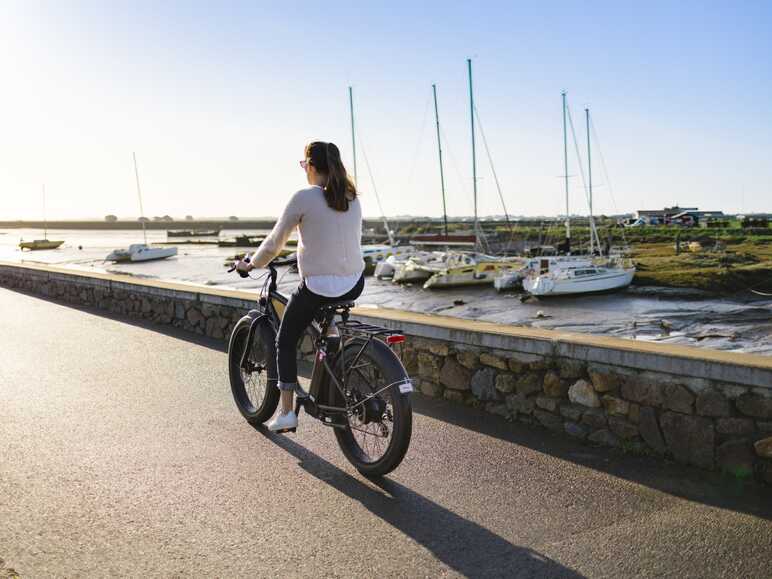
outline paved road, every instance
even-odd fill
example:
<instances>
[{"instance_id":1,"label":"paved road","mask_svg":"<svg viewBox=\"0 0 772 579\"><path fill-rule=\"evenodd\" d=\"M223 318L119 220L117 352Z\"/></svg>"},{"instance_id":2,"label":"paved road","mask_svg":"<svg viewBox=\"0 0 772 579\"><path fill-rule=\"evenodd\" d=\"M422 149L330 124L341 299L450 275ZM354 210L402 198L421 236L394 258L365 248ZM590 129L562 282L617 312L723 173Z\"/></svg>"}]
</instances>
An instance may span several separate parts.
<instances>
[{"instance_id":1,"label":"paved road","mask_svg":"<svg viewBox=\"0 0 772 579\"><path fill-rule=\"evenodd\" d=\"M225 374L225 354L216 343L107 317L0 289L0 558L23 577L78 576L231 576L431 577L450 576L617 577L622 576L769 577L772 572L772 490L731 483L702 472L584 447L528 428L438 402L417 399L413 445L403 465L389 478L377 484L361 477L344 461L329 430L306 418L298 435L274 436L255 431L241 419L232 402Z\"/></svg>"}]
</instances>

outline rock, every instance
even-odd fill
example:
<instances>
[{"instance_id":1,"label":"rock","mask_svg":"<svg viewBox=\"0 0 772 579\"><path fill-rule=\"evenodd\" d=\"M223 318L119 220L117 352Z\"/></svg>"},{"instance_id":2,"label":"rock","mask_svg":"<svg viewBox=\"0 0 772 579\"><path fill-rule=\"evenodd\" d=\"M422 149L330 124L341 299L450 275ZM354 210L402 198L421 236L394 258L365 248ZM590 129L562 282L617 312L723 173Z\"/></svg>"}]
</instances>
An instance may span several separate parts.
<instances>
[{"instance_id":1,"label":"rock","mask_svg":"<svg viewBox=\"0 0 772 579\"><path fill-rule=\"evenodd\" d=\"M608 420L609 428L614 434L623 439L631 439L639 435L639 431L638 427L621 417L617 416L610 416Z\"/></svg>"},{"instance_id":2,"label":"rock","mask_svg":"<svg viewBox=\"0 0 772 579\"><path fill-rule=\"evenodd\" d=\"M657 421L657 417L655 409L645 406L641 406L639 412L639 418L638 425L639 431L644 441L655 451L660 454L664 454L666 449L664 440Z\"/></svg>"},{"instance_id":3,"label":"rock","mask_svg":"<svg viewBox=\"0 0 772 579\"><path fill-rule=\"evenodd\" d=\"M705 390L697 395L696 404L696 413L701 416L718 417L726 417L730 415L730 410L729 401L719 392L712 390Z\"/></svg>"},{"instance_id":4,"label":"rock","mask_svg":"<svg viewBox=\"0 0 772 579\"><path fill-rule=\"evenodd\" d=\"M142 298L141 303L141 311L143 314L147 314L151 312L153 308L149 299L147 298Z\"/></svg>"},{"instance_id":5,"label":"rock","mask_svg":"<svg viewBox=\"0 0 772 579\"><path fill-rule=\"evenodd\" d=\"M197 308L193 307L187 312L186 319L192 326L196 326L201 323L204 319L200 312Z\"/></svg>"},{"instance_id":6,"label":"rock","mask_svg":"<svg viewBox=\"0 0 772 579\"><path fill-rule=\"evenodd\" d=\"M181 303L176 303L174 307L174 315L176 319L180 319L180 320L185 318L185 308L183 304Z\"/></svg>"},{"instance_id":7,"label":"rock","mask_svg":"<svg viewBox=\"0 0 772 579\"><path fill-rule=\"evenodd\" d=\"M602 393L614 391L620 387L622 381L622 377L618 375L591 369L588 371L590 380L595 390Z\"/></svg>"},{"instance_id":8,"label":"rock","mask_svg":"<svg viewBox=\"0 0 772 579\"><path fill-rule=\"evenodd\" d=\"M514 359L510 358L508 361L508 366L509 370L515 374L520 374L528 371L529 365L518 361Z\"/></svg>"},{"instance_id":9,"label":"rock","mask_svg":"<svg viewBox=\"0 0 772 579\"><path fill-rule=\"evenodd\" d=\"M444 390L442 386L432 382L428 380L422 380L420 386L420 392L425 395L429 397L436 398L442 397Z\"/></svg>"},{"instance_id":10,"label":"rock","mask_svg":"<svg viewBox=\"0 0 772 579\"><path fill-rule=\"evenodd\" d=\"M600 399L608 415L627 416L630 408L630 403L614 396L609 395L605 395Z\"/></svg>"},{"instance_id":11,"label":"rock","mask_svg":"<svg viewBox=\"0 0 772 579\"><path fill-rule=\"evenodd\" d=\"M466 368L471 369L476 369L479 365L479 356L475 352L469 351L457 351L456 357L459 363Z\"/></svg>"},{"instance_id":12,"label":"rock","mask_svg":"<svg viewBox=\"0 0 772 579\"><path fill-rule=\"evenodd\" d=\"M541 392L542 388L542 378L538 373L530 372L521 376L516 383L516 388L517 392L523 395L527 395Z\"/></svg>"},{"instance_id":13,"label":"rock","mask_svg":"<svg viewBox=\"0 0 772 579\"><path fill-rule=\"evenodd\" d=\"M737 398L735 403L739 411L748 416L765 419L772 418L772 399L765 398L756 394L746 393Z\"/></svg>"},{"instance_id":14,"label":"rock","mask_svg":"<svg viewBox=\"0 0 772 579\"><path fill-rule=\"evenodd\" d=\"M634 403L630 403L629 406L628 418L632 423L637 424L639 423L640 405Z\"/></svg>"},{"instance_id":15,"label":"rock","mask_svg":"<svg viewBox=\"0 0 772 579\"><path fill-rule=\"evenodd\" d=\"M555 398L562 398L566 396L568 392L568 386L560 378L558 374L552 371L550 371L545 374L543 381L543 390L546 395Z\"/></svg>"},{"instance_id":16,"label":"rock","mask_svg":"<svg viewBox=\"0 0 772 579\"><path fill-rule=\"evenodd\" d=\"M508 374L500 374L496 377L495 386L497 390L503 393L510 393L514 392L517 381L517 377L515 375L507 373Z\"/></svg>"},{"instance_id":17,"label":"rock","mask_svg":"<svg viewBox=\"0 0 772 579\"><path fill-rule=\"evenodd\" d=\"M668 384L664 386L664 407L668 409L686 414L693 414L692 406L694 402L694 396L684 387L680 385L674 385Z\"/></svg>"},{"instance_id":18,"label":"rock","mask_svg":"<svg viewBox=\"0 0 772 579\"><path fill-rule=\"evenodd\" d=\"M533 412L535 417L541 425L555 432L564 432L563 423L561 418L543 410L537 409Z\"/></svg>"},{"instance_id":19,"label":"rock","mask_svg":"<svg viewBox=\"0 0 772 579\"><path fill-rule=\"evenodd\" d=\"M486 412L506 418L508 418L510 413L508 406L504 403L488 403L485 407Z\"/></svg>"},{"instance_id":20,"label":"rock","mask_svg":"<svg viewBox=\"0 0 772 579\"><path fill-rule=\"evenodd\" d=\"M723 443L716 450L716 458L718 466L722 471L729 473L739 478L744 478L752 475L755 457L750 444L747 440L734 440Z\"/></svg>"},{"instance_id":21,"label":"rock","mask_svg":"<svg viewBox=\"0 0 772 579\"><path fill-rule=\"evenodd\" d=\"M754 420L747 418L720 418L716 420L716 430L718 433L732 435L745 435L752 434L755 430Z\"/></svg>"},{"instance_id":22,"label":"rock","mask_svg":"<svg viewBox=\"0 0 772 579\"><path fill-rule=\"evenodd\" d=\"M772 458L772 437L769 437L759 440L754 443L754 447L757 455L763 458Z\"/></svg>"},{"instance_id":23,"label":"rock","mask_svg":"<svg viewBox=\"0 0 772 579\"><path fill-rule=\"evenodd\" d=\"M558 409L559 402L557 399L544 396L538 396L535 400L537 406L542 409L546 410L550 412L554 412Z\"/></svg>"},{"instance_id":24,"label":"rock","mask_svg":"<svg viewBox=\"0 0 772 579\"><path fill-rule=\"evenodd\" d=\"M600 407L600 401L592 386L586 380L579 380L569 388L568 394L569 400L573 403L594 408Z\"/></svg>"},{"instance_id":25,"label":"rock","mask_svg":"<svg viewBox=\"0 0 772 579\"><path fill-rule=\"evenodd\" d=\"M513 394L506 396L506 403L509 409L513 412L529 415L533 413L535 408L535 400L532 398L528 398L520 394Z\"/></svg>"},{"instance_id":26,"label":"rock","mask_svg":"<svg viewBox=\"0 0 772 579\"><path fill-rule=\"evenodd\" d=\"M594 430L601 429L605 429L607 425L607 418L603 410L599 408L590 408L585 411L582 417L581 422Z\"/></svg>"},{"instance_id":27,"label":"rock","mask_svg":"<svg viewBox=\"0 0 772 579\"><path fill-rule=\"evenodd\" d=\"M446 358L439 375L440 383L450 389L461 391L471 389L472 371L460 364L451 357Z\"/></svg>"},{"instance_id":28,"label":"rock","mask_svg":"<svg viewBox=\"0 0 772 579\"><path fill-rule=\"evenodd\" d=\"M759 431L765 433L772 433L772 422L756 421L756 425Z\"/></svg>"},{"instance_id":29,"label":"rock","mask_svg":"<svg viewBox=\"0 0 772 579\"><path fill-rule=\"evenodd\" d=\"M588 441L605 446L616 447L620 446L619 438L608 430L603 429L598 431L594 432L587 437Z\"/></svg>"},{"instance_id":30,"label":"rock","mask_svg":"<svg viewBox=\"0 0 772 579\"><path fill-rule=\"evenodd\" d=\"M500 396L495 387L496 369L489 367L478 370L473 376L471 380L471 389L477 399L483 401L492 401L499 400Z\"/></svg>"},{"instance_id":31,"label":"rock","mask_svg":"<svg viewBox=\"0 0 772 579\"><path fill-rule=\"evenodd\" d=\"M464 393L456 390L448 389L444 391L443 397L447 400L452 402L463 403L464 401Z\"/></svg>"},{"instance_id":32,"label":"rock","mask_svg":"<svg viewBox=\"0 0 772 579\"><path fill-rule=\"evenodd\" d=\"M420 377L423 378L428 379L438 384L440 380L440 360L432 354L425 352L418 352L418 372Z\"/></svg>"},{"instance_id":33,"label":"rock","mask_svg":"<svg viewBox=\"0 0 772 579\"><path fill-rule=\"evenodd\" d=\"M572 421L579 421L583 414L586 409L586 407L580 405L570 404L562 404L559 409L560 415Z\"/></svg>"},{"instance_id":34,"label":"rock","mask_svg":"<svg viewBox=\"0 0 772 579\"><path fill-rule=\"evenodd\" d=\"M711 420L706 418L693 416L668 411L663 413L660 419L660 423L668 448L679 462L691 464L703 468L709 469L713 467L714 441L714 428Z\"/></svg>"},{"instance_id":35,"label":"rock","mask_svg":"<svg viewBox=\"0 0 772 579\"><path fill-rule=\"evenodd\" d=\"M559 372L561 377L566 379L573 380L580 378L585 375L585 364L580 361L568 359L559 359L558 364Z\"/></svg>"},{"instance_id":36,"label":"rock","mask_svg":"<svg viewBox=\"0 0 772 579\"><path fill-rule=\"evenodd\" d=\"M446 357L449 355L449 347L447 343L441 342L436 342L432 341L429 345L429 352L437 356Z\"/></svg>"},{"instance_id":37,"label":"rock","mask_svg":"<svg viewBox=\"0 0 772 579\"><path fill-rule=\"evenodd\" d=\"M626 381L622 384L621 393L623 398L629 401L635 402L642 405L658 407L662 405L664 397L660 384L634 381Z\"/></svg>"},{"instance_id":38,"label":"rock","mask_svg":"<svg viewBox=\"0 0 772 579\"><path fill-rule=\"evenodd\" d=\"M588 433L587 427L581 425L574 422L565 422L564 425L564 430L568 435L576 438L583 439L587 437Z\"/></svg>"},{"instance_id":39,"label":"rock","mask_svg":"<svg viewBox=\"0 0 772 579\"><path fill-rule=\"evenodd\" d=\"M508 368L507 360L506 360L494 355L486 353L481 353L479 359L481 364L503 370L507 370Z\"/></svg>"}]
</instances>

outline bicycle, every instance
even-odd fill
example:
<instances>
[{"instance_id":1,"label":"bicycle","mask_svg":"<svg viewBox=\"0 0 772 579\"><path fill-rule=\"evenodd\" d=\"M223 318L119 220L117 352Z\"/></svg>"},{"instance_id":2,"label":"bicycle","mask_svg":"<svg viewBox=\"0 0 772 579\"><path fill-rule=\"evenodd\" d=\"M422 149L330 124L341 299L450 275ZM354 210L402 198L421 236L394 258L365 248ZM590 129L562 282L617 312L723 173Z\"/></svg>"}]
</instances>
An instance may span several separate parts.
<instances>
[{"instance_id":1,"label":"bicycle","mask_svg":"<svg viewBox=\"0 0 772 579\"><path fill-rule=\"evenodd\" d=\"M401 332L349 319L354 302L334 302L321 307L309 329L314 346L313 367L309 391L296 397L295 410L299 415L300 409L333 429L338 443L343 453L359 472L367 476L382 476L394 470L402 461L409 447L412 429L411 381L400 359L393 349L406 340ZM296 260L273 260L267 267L269 273L258 298L258 309L250 311L237 322L230 337L228 349L229 375L232 393L237 407L246 421L258 428L274 414L279 401L278 378L275 340L288 298L277 291L277 267L296 265ZM330 333L333 327L339 332L337 336Z\"/></svg>"}]
</instances>

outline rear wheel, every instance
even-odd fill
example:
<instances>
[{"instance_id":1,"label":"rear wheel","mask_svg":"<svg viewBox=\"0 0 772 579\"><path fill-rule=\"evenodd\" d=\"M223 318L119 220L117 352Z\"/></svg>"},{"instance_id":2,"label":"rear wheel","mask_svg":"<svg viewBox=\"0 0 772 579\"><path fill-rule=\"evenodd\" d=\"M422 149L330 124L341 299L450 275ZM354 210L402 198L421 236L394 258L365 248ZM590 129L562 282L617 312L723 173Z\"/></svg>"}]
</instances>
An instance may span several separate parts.
<instances>
[{"instance_id":1,"label":"rear wheel","mask_svg":"<svg viewBox=\"0 0 772 579\"><path fill-rule=\"evenodd\" d=\"M250 327L253 320L248 316L238 322L231 335L228 352L230 384L235 403L243 416L252 425L262 424L274 414L279 400L279 393L276 383L277 375L274 333L267 323L258 322L245 364L241 367L242 356L246 346Z\"/></svg>"},{"instance_id":2,"label":"rear wheel","mask_svg":"<svg viewBox=\"0 0 772 579\"><path fill-rule=\"evenodd\" d=\"M347 428L335 428L336 438L346 458L365 476L382 476L392 471L400 464L408 449L412 431L412 409L409 394L400 393L399 385L409 380L399 359L383 342L372 340L360 357L355 358L364 344L365 340L355 339L349 342L339 356L334 369L338 380L345 384L345 404L342 395L333 384L329 385L335 392L336 405L347 406L351 409L347 414ZM345 373L345 383L341 378Z\"/></svg>"}]
</instances>

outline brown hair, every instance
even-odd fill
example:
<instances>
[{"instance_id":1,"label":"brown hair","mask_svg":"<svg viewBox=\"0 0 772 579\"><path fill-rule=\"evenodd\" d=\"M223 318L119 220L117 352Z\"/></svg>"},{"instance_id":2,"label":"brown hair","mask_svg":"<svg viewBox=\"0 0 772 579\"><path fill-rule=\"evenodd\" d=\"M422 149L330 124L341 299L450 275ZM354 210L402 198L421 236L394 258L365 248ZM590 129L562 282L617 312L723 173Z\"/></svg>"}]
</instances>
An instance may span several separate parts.
<instances>
[{"instance_id":1,"label":"brown hair","mask_svg":"<svg viewBox=\"0 0 772 579\"><path fill-rule=\"evenodd\" d=\"M305 156L318 172L327 176L327 181L324 191L325 200L330 208L340 211L348 211L349 203L356 198L357 192L354 184L348 175L342 162L339 149L334 143L315 141L308 144L305 149Z\"/></svg>"}]
</instances>

